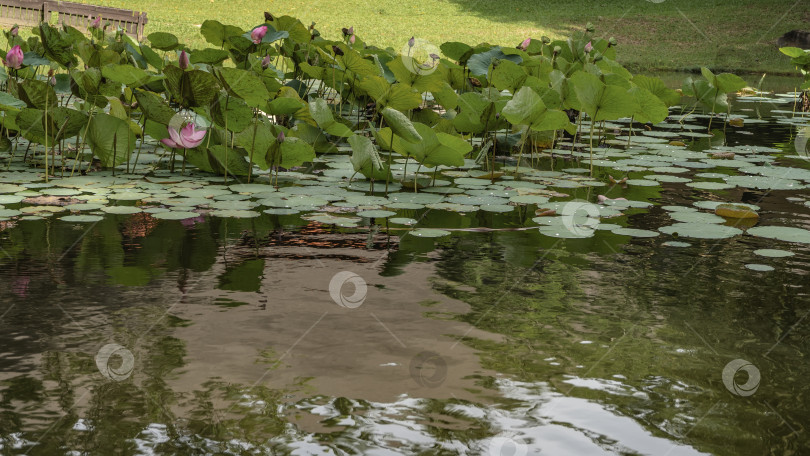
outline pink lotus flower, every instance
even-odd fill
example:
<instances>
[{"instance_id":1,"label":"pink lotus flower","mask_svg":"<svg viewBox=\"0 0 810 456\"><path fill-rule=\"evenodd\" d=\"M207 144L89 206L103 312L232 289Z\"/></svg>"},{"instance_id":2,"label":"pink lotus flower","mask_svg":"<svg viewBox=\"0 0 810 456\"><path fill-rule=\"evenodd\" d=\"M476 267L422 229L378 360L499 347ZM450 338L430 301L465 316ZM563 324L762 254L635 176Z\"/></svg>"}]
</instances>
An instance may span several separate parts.
<instances>
[{"instance_id":1,"label":"pink lotus flower","mask_svg":"<svg viewBox=\"0 0 810 456\"><path fill-rule=\"evenodd\" d=\"M263 38L266 34L268 30L266 26L262 26L255 28L251 33L251 38L254 44L260 44Z\"/></svg>"},{"instance_id":2,"label":"pink lotus flower","mask_svg":"<svg viewBox=\"0 0 810 456\"><path fill-rule=\"evenodd\" d=\"M89 28L100 28L101 24L101 17L100 15L95 18L95 20L90 24Z\"/></svg>"},{"instance_id":3,"label":"pink lotus flower","mask_svg":"<svg viewBox=\"0 0 810 456\"><path fill-rule=\"evenodd\" d=\"M180 55L179 58L179 67L184 70L189 67L190 63L189 55L183 50Z\"/></svg>"},{"instance_id":4,"label":"pink lotus flower","mask_svg":"<svg viewBox=\"0 0 810 456\"><path fill-rule=\"evenodd\" d=\"M585 46L584 49L586 53L590 53L593 49L593 47L592 42L588 42Z\"/></svg>"},{"instance_id":5,"label":"pink lotus flower","mask_svg":"<svg viewBox=\"0 0 810 456\"><path fill-rule=\"evenodd\" d=\"M355 44L356 39L355 36L356 35L351 35L349 39L349 41L352 45Z\"/></svg>"},{"instance_id":6,"label":"pink lotus flower","mask_svg":"<svg viewBox=\"0 0 810 456\"><path fill-rule=\"evenodd\" d=\"M22 50L19 45L14 45L8 52L4 60L4 64L8 67L14 69L20 69L22 65L24 59L24 55Z\"/></svg>"},{"instance_id":7,"label":"pink lotus flower","mask_svg":"<svg viewBox=\"0 0 810 456\"><path fill-rule=\"evenodd\" d=\"M189 123L178 132L177 130L170 126L168 128L169 138L162 139L161 142L165 145L172 148L182 148L187 149L194 148L201 144L206 134L206 130L195 130L196 125L192 123Z\"/></svg>"},{"instance_id":8,"label":"pink lotus flower","mask_svg":"<svg viewBox=\"0 0 810 456\"><path fill-rule=\"evenodd\" d=\"M526 51L531 42L531 38L527 38L520 44L519 49Z\"/></svg>"},{"instance_id":9,"label":"pink lotus flower","mask_svg":"<svg viewBox=\"0 0 810 456\"><path fill-rule=\"evenodd\" d=\"M625 198L609 198L604 195L598 195L598 201L601 205L607 201L627 201L627 199Z\"/></svg>"}]
</instances>

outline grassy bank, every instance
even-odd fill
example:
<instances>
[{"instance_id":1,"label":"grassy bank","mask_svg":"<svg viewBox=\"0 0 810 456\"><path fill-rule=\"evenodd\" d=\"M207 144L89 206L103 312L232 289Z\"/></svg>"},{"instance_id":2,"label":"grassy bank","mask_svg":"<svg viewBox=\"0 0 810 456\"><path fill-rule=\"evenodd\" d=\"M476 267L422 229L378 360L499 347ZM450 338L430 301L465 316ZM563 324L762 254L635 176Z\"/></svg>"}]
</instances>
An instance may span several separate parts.
<instances>
[{"instance_id":1,"label":"grassy bank","mask_svg":"<svg viewBox=\"0 0 810 456\"><path fill-rule=\"evenodd\" d=\"M199 25L208 17L243 27L253 26L262 21L262 11L295 16L307 24L313 22L325 37L338 39L341 27L354 26L356 33L367 42L400 49L412 34L439 44L444 41L485 42L514 46L527 36L561 37L591 21L596 26L598 35L617 37L620 47L620 61L633 69L689 70L702 66L740 72L792 72L787 58L778 52L775 39L791 29L810 29L810 3L805 0L581 0L566 2L543 0L439 0L406 2L399 0L182 0L83 0L88 3L147 11L150 20L146 32L167 31L177 34L192 48L206 46L199 32Z\"/></svg>"}]
</instances>

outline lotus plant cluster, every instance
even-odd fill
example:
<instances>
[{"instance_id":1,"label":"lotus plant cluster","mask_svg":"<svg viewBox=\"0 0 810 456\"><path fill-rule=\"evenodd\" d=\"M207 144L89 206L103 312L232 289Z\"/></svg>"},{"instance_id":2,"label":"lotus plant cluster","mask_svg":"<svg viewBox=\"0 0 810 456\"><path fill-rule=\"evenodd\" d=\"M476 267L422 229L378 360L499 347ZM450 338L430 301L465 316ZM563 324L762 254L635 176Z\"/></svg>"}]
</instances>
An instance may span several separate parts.
<instances>
[{"instance_id":1,"label":"lotus plant cluster","mask_svg":"<svg viewBox=\"0 0 810 456\"><path fill-rule=\"evenodd\" d=\"M668 107L681 103L681 95L655 78L632 74L616 62L617 42L597 37L591 25L563 40L527 37L507 48L489 44L471 45L454 41L433 45L412 35L400 51L385 50L365 42L353 25L342 29L342 39L328 40L314 27L292 17L266 13L247 29L207 19L200 27L208 45L192 49L170 32L153 32L141 43L123 33L105 34L101 16L94 18L86 31L43 23L27 42L19 38L17 26L6 33L12 45L3 59L9 74L7 96L0 121L3 133L17 145L23 140L35 147L35 156L46 154L53 174L59 168L73 173L92 164L134 172L144 144L160 144L173 169L176 150L198 171L251 178L256 169L276 171L290 169L315 161L317 154L351 150L354 171L371 181L386 181L386 190L395 179L391 171L394 158L404 158L403 172L397 174L401 184L419 191L418 177L442 167L462 167L470 158L486 164L487 178L494 180L502 171L495 154L519 153L517 173L527 148L533 164L542 144L552 148L563 136L581 137L582 131L625 116L640 122L662 122L668 115ZM726 94L740 90L742 81L732 75L716 75L706 70L701 76L688 79L682 90L716 112L727 111Z\"/></svg>"}]
</instances>

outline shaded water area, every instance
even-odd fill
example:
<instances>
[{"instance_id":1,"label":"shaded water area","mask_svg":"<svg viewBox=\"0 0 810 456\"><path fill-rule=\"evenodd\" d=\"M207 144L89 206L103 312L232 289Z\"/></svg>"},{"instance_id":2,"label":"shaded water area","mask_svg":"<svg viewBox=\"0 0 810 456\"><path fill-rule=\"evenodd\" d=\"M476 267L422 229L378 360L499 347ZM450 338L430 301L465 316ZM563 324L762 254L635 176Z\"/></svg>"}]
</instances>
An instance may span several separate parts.
<instances>
[{"instance_id":1,"label":"shaded water area","mask_svg":"<svg viewBox=\"0 0 810 456\"><path fill-rule=\"evenodd\" d=\"M364 218L360 226L343 228L279 210L249 219L202 216L180 220L158 220L148 213L110 214L93 223L12 218L0 222L0 443L2 454L240 454L725 455L804 454L808 445L810 354L810 244L742 234L717 240L598 229L589 237L569 239L546 235L532 221L537 207L529 203L508 212L397 208L397 216L417 219L419 227L457 230L440 237L421 237L380 219ZM597 192L653 205L625 210L624 218L602 220L656 233L678 209L700 201L742 202L758 206L759 225L810 228L810 194L804 181L790 190L740 186L701 188L663 179L661 184L554 189L593 202ZM786 169L810 170L810 163L795 151L797 123L784 102L736 103L737 112L764 122L727 129L726 145L767 147L746 157L769 156ZM639 179L646 171L598 166L593 179L608 183L608 174ZM539 169L587 167L587 160L561 156L541 161ZM706 171L738 175L739 162L727 167L689 170L688 176ZM782 249L793 256L765 257L753 253L759 249ZM719 145L694 135L691 152ZM758 272L744 266L755 262L774 268Z\"/></svg>"}]
</instances>

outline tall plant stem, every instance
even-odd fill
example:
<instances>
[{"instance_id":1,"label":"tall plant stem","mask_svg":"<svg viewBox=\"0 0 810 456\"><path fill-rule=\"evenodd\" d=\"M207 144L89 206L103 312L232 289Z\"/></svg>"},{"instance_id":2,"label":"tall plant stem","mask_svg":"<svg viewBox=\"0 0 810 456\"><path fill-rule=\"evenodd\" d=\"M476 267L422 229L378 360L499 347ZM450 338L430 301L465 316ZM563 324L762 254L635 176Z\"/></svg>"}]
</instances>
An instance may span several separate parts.
<instances>
[{"instance_id":1,"label":"tall plant stem","mask_svg":"<svg viewBox=\"0 0 810 456\"><path fill-rule=\"evenodd\" d=\"M385 194L387 198L388 193L390 177L391 175L390 171L392 163L394 131L392 127L391 132L391 137L388 150L388 159L387 161L389 172L386 177ZM381 124L382 126L382 121Z\"/></svg>"},{"instance_id":2,"label":"tall plant stem","mask_svg":"<svg viewBox=\"0 0 810 456\"><path fill-rule=\"evenodd\" d=\"M47 183L49 180L48 157L48 121L48 109L47 111L48 103L48 92L46 89L45 94L45 107L44 124L45 156L45 182Z\"/></svg>"},{"instance_id":3,"label":"tall plant stem","mask_svg":"<svg viewBox=\"0 0 810 456\"><path fill-rule=\"evenodd\" d=\"M225 152L224 175L224 184L227 184L228 168L227 169L228 163L228 118L227 114L229 99L229 95L226 95L226 99L225 112L226 113L225 120Z\"/></svg>"},{"instance_id":4,"label":"tall plant stem","mask_svg":"<svg viewBox=\"0 0 810 456\"><path fill-rule=\"evenodd\" d=\"M407 167L409 158L409 154L405 159L405 164L403 172L403 176L400 182L404 182L407 176Z\"/></svg>"},{"instance_id":5,"label":"tall plant stem","mask_svg":"<svg viewBox=\"0 0 810 456\"><path fill-rule=\"evenodd\" d=\"M633 128L634 116L631 116L629 127L628 139L626 148L629 149L631 146L631 140L633 133Z\"/></svg>"},{"instance_id":6,"label":"tall plant stem","mask_svg":"<svg viewBox=\"0 0 810 456\"><path fill-rule=\"evenodd\" d=\"M594 122L595 121L591 120L590 131L589 139L590 147L590 176L593 176L593 132ZM596 113L595 112L594 118L596 117Z\"/></svg>"},{"instance_id":7,"label":"tall plant stem","mask_svg":"<svg viewBox=\"0 0 810 456\"><path fill-rule=\"evenodd\" d=\"M77 140L77 153L71 173L71 178L75 172L77 161L80 169L81 167L81 163L80 158L82 150L83 150L86 139L87 132L94 113L92 109L89 116L88 122L85 128L84 134L82 136L81 143Z\"/></svg>"},{"instance_id":8,"label":"tall plant stem","mask_svg":"<svg viewBox=\"0 0 810 456\"><path fill-rule=\"evenodd\" d=\"M138 151L137 149L135 160L133 164L132 173L134 173L136 169L139 158L139 157L144 140L145 134L145 125L147 121L147 119L146 115L144 115L143 120L142 133L141 140L138 146Z\"/></svg>"},{"instance_id":9,"label":"tall plant stem","mask_svg":"<svg viewBox=\"0 0 810 456\"><path fill-rule=\"evenodd\" d=\"M252 175L252 170L253 164L252 160L255 147L255 140L257 131L258 123L258 110L255 111L254 118L254 129L252 139L251 149L249 157L249 172L247 182L250 183Z\"/></svg>"},{"instance_id":10,"label":"tall plant stem","mask_svg":"<svg viewBox=\"0 0 810 456\"><path fill-rule=\"evenodd\" d=\"M59 144L58 139L62 134L67 124L68 120L67 118L57 132L54 138L54 142L51 147L52 163L52 171L55 176L56 148ZM64 168L64 157L62 163L62 168ZM47 157L48 152L47 148L45 152ZM60 156L61 154L61 145L60 147ZM63 177L63 170L62 175Z\"/></svg>"},{"instance_id":11,"label":"tall plant stem","mask_svg":"<svg viewBox=\"0 0 810 456\"><path fill-rule=\"evenodd\" d=\"M526 141L527 141L528 133L530 129L530 126L527 126L522 136L521 145L515 170L515 175L517 176L521 161Z\"/></svg>"}]
</instances>

